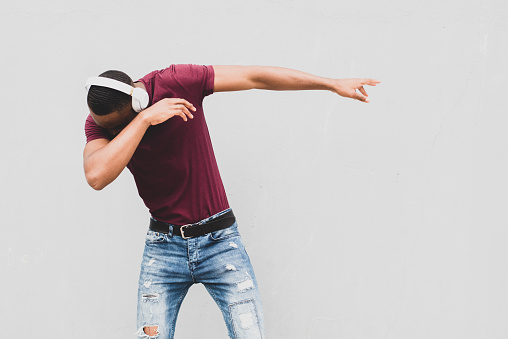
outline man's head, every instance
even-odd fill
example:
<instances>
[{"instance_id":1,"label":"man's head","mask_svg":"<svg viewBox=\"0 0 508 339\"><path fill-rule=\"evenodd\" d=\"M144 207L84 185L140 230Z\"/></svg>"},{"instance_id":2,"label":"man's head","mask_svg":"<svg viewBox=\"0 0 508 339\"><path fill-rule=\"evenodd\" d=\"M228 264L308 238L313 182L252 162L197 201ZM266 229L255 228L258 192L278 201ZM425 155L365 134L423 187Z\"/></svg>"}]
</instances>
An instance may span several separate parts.
<instances>
[{"instance_id":1,"label":"man's head","mask_svg":"<svg viewBox=\"0 0 508 339\"><path fill-rule=\"evenodd\" d=\"M87 103L94 121L100 126L108 130L113 135L117 134L137 115L132 106L133 101L131 95L110 87L97 85L92 83L88 91ZM111 70L101 73L99 77L113 79L130 86L134 86L131 78L123 72L115 70Z\"/></svg>"},{"instance_id":2,"label":"man's head","mask_svg":"<svg viewBox=\"0 0 508 339\"><path fill-rule=\"evenodd\" d=\"M89 89L87 99L87 103L89 108L95 115L102 116L125 109L126 106L131 106L131 96L113 88L92 85ZM123 72L115 70L109 70L99 75L99 77L107 78L116 80L133 87L132 79L128 75Z\"/></svg>"}]
</instances>

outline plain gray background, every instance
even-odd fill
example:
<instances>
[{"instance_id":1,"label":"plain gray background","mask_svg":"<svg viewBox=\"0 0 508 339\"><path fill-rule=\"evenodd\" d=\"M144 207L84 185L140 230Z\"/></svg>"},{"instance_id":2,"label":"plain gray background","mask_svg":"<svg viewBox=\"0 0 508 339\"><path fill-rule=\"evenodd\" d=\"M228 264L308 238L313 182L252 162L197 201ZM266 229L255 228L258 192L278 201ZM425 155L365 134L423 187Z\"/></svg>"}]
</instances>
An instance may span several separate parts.
<instances>
[{"instance_id":1,"label":"plain gray background","mask_svg":"<svg viewBox=\"0 0 508 339\"><path fill-rule=\"evenodd\" d=\"M507 118L508 3L504 0L352 1L159 1L117 1L21 0L2 3L0 15L2 119L1 127L1 274L0 321L4 338L134 338L139 267L149 217L128 170L102 192L89 188L83 175L84 122L88 113L84 87L86 78L110 69L121 69L135 79L174 63L260 65L283 66L327 77L373 77L383 82L375 88L367 88L372 103L365 104L322 91L288 92L253 91L213 94L205 100L205 111L222 177L259 282L264 305L268 338L314 339L337 338L508 338L508 275ZM220 311L201 285L193 286L183 304L176 329L176 338L227 338L227 333Z\"/></svg>"}]
</instances>

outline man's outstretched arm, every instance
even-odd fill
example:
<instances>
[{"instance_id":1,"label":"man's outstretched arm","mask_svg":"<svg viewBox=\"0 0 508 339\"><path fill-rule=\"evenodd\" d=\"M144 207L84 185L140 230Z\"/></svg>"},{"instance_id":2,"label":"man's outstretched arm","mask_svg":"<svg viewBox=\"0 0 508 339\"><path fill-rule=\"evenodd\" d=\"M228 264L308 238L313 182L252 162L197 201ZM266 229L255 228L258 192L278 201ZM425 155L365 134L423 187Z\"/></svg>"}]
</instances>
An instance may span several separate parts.
<instances>
[{"instance_id":1,"label":"man's outstretched arm","mask_svg":"<svg viewBox=\"0 0 508 339\"><path fill-rule=\"evenodd\" d=\"M374 86L381 82L378 80L365 78L351 79L337 79L325 78L299 71L280 67L264 66L234 66L214 65L215 78L214 85L214 92L235 91L253 89L282 90L329 90L342 96L359 100L365 102L369 102L367 93L363 86L366 85Z\"/></svg>"}]
</instances>

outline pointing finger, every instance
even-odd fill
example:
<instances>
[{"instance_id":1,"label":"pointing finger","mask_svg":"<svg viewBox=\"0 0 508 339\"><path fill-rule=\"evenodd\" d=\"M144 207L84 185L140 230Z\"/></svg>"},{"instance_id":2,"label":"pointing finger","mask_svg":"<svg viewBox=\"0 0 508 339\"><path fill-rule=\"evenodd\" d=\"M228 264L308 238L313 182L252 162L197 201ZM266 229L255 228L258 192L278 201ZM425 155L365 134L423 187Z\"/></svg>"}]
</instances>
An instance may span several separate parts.
<instances>
[{"instance_id":1,"label":"pointing finger","mask_svg":"<svg viewBox=\"0 0 508 339\"><path fill-rule=\"evenodd\" d=\"M363 85L367 84L365 85L375 86L381 82L379 81L381 80L371 79L366 78L368 79L363 79L362 81L362 85Z\"/></svg>"}]
</instances>

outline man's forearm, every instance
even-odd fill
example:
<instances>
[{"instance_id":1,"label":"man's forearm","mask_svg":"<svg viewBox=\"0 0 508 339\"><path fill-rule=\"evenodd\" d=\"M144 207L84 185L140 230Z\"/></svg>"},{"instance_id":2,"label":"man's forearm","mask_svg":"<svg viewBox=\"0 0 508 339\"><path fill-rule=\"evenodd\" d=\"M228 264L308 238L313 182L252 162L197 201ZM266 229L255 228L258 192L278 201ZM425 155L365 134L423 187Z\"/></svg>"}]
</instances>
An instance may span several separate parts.
<instances>
[{"instance_id":1,"label":"man's forearm","mask_svg":"<svg viewBox=\"0 0 508 339\"><path fill-rule=\"evenodd\" d=\"M141 113L136 117L117 136L103 147L84 157L84 165L85 175L89 184L96 190L100 190L116 179L127 165L135 151L147 129L150 125L143 117Z\"/></svg>"},{"instance_id":2,"label":"man's forearm","mask_svg":"<svg viewBox=\"0 0 508 339\"><path fill-rule=\"evenodd\" d=\"M332 79L324 78L300 71L286 68L269 66L249 66L250 68L251 78L254 83L254 88L258 89L273 90L333 90L331 85Z\"/></svg>"}]
</instances>

